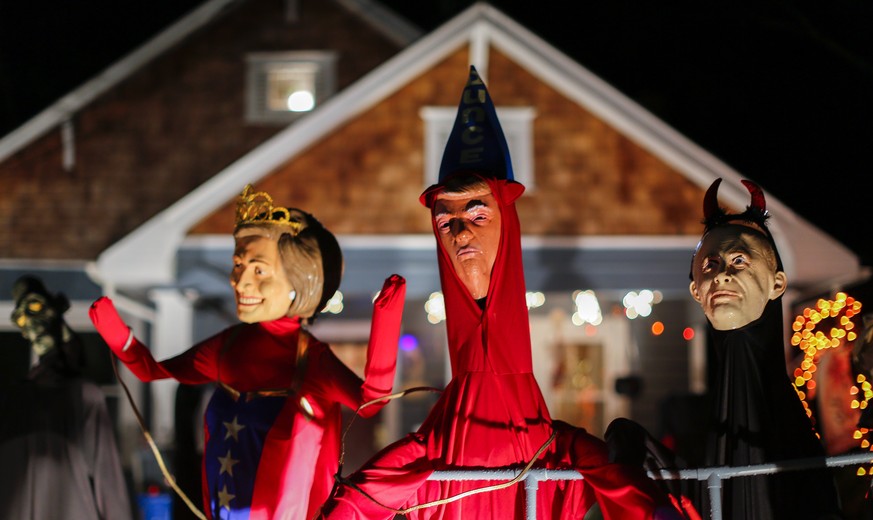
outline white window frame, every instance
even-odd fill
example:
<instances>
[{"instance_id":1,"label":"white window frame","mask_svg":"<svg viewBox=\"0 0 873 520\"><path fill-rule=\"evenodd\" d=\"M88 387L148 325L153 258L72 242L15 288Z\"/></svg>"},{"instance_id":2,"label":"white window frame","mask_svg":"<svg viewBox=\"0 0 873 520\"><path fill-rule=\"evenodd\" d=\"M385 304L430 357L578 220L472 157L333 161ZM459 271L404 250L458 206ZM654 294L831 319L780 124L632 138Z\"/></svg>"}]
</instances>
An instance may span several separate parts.
<instances>
[{"instance_id":1,"label":"white window frame","mask_svg":"<svg viewBox=\"0 0 873 520\"><path fill-rule=\"evenodd\" d=\"M525 193L532 193L535 188L535 182L533 152L533 122L537 114L532 107L497 107L496 111L509 148L515 180L526 186ZM440 164L447 141L457 114L457 107L441 107L427 106L420 109L420 116L424 122L424 188L437 183Z\"/></svg>"},{"instance_id":2,"label":"white window frame","mask_svg":"<svg viewBox=\"0 0 873 520\"><path fill-rule=\"evenodd\" d=\"M268 83L267 76L270 71L285 66L303 65L307 67L314 67L315 109L334 93L336 88L336 53L329 51L288 51L284 52L260 52L247 55L246 88L246 107L245 120L249 123L264 123L287 124L310 112L296 112L281 110L271 110L267 108Z\"/></svg>"}]
</instances>

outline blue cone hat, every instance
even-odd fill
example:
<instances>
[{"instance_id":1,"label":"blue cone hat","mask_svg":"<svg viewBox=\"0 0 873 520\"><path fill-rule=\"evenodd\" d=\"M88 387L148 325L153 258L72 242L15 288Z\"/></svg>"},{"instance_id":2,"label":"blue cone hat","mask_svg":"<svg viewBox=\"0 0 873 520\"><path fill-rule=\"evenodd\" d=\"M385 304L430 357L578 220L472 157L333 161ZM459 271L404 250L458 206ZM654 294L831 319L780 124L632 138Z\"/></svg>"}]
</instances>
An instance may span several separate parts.
<instances>
[{"instance_id":1,"label":"blue cone hat","mask_svg":"<svg viewBox=\"0 0 873 520\"><path fill-rule=\"evenodd\" d=\"M456 118L443 155L440 167L438 183L443 183L447 178L460 171L475 172L487 177L498 179L514 180L508 146L491 99L486 87L475 68L471 64L468 82L463 91Z\"/></svg>"}]
</instances>

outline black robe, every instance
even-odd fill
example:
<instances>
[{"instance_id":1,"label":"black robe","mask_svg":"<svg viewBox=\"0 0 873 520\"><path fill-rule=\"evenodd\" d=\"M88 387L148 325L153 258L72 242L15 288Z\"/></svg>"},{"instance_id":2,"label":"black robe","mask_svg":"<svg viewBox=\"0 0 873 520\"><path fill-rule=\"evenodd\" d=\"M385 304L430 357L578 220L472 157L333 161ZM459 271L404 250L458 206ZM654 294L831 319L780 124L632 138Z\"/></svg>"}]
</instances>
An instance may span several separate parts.
<instances>
[{"instance_id":1,"label":"black robe","mask_svg":"<svg viewBox=\"0 0 873 520\"><path fill-rule=\"evenodd\" d=\"M0 389L0 458L3 462L3 469L0 473L0 518L20 520L130 520L133 514L115 440L115 434L102 390L93 383L75 375L56 350L43 357L25 381Z\"/></svg>"},{"instance_id":2,"label":"black robe","mask_svg":"<svg viewBox=\"0 0 873 520\"><path fill-rule=\"evenodd\" d=\"M821 456L823 465L820 469L785 472L776 475L732 478L724 482L722 506L723 518L748 520L841 518L837 490L830 470L824 467L825 451L786 372L783 347L784 343L781 298L769 302L761 318L740 329L719 332L710 326L710 395L715 414L707 448L706 466L742 466Z\"/></svg>"}]
</instances>

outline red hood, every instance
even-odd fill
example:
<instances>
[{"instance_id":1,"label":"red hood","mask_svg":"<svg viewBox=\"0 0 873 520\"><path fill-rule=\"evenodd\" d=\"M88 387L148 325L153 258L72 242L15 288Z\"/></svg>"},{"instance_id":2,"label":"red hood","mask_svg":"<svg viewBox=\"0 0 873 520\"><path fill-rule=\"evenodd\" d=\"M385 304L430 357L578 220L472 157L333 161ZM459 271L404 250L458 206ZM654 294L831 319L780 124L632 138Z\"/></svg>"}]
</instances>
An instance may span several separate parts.
<instances>
[{"instance_id":1,"label":"red hood","mask_svg":"<svg viewBox=\"0 0 873 520\"><path fill-rule=\"evenodd\" d=\"M457 275L447 251L442 247L436 225L432 217L433 228L437 243L439 269L445 304L448 341L453 374L470 371L486 371L500 373L513 373L532 372L530 336L520 238L520 225L514 202L524 191L524 186L514 181L486 179L500 208L502 224L500 245L493 268L484 311L478 305ZM436 184L422 194L421 202L432 210L434 197L442 188Z\"/></svg>"}]
</instances>

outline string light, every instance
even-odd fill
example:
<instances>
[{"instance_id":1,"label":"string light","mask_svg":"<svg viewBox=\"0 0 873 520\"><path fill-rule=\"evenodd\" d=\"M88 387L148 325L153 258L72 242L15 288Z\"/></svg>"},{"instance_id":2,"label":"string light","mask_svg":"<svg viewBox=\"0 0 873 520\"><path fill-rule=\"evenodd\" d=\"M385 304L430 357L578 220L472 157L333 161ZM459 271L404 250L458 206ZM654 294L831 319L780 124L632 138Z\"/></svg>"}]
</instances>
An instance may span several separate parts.
<instances>
[{"instance_id":1,"label":"string light","mask_svg":"<svg viewBox=\"0 0 873 520\"><path fill-rule=\"evenodd\" d=\"M694 329L690 327L686 327L683 331L682 335L685 340L688 341L692 340L695 336Z\"/></svg>"},{"instance_id":2,"label":"string light","mask_svg":"<svg viewBox=\"0 0 873 520\"><path fill-rule=\"evenodd\" d=\"M526 302L528 309L536 308L542 306L545 302L545 297L544 293L537 291L534 292L528 291L525 296L526 296Z\"/></svg>"},{"instance_id":3,"label":"string light","mask_svg":"<svg viewBox=\"0 0 873 520\"><path fill-rule=\"evenodd\" d=\"M858 338L852 318L860 314L862 303L842 292L838 292L833 300L819 299L814 307L809 307L796 317L792 325L791 345L803 351L803 359L793 372L795 388L808 416L812 419L812 413L807 399L809 392L814 391L816 386L815 375L821 354L825 350L839 348L851 343ZM873 395L873 391L865 375L859 374L856 379L856 385L850 388L850 409L865 409ZM857 428L852 435L862 448L871 449L867 428ZM871 471L860 467L856 473L863 476ZM826 333L817 328L836 323Z\"/></svg>"},{"instance_id":4,"label":"string light","mask_svg":"<svg viewBox=\"0 0 873 520\"><path fill-rule=\"evenodd\" d=\"M428 321L433 324L437 324L446 319L445 305L444 298L441 292L432 292L424 306L427 316Z\"/></svg>"},{"instance_id":5,"label":"string light","mask_svg":"<svg viewBox=\"0 0 873 520\"><path fill-rule=\"evenodd\" d=\"M596 294L591 290L584 291L578 290L572 294L572 299L575 304L576 309L571 318L574 325L579 326L590 324L596 326L602 324L602 312Z\"/></svg>"},{"instance_id":6,"label":"string light","mask_svg":"<svg viewBox=\"0 0 873 520\"><path fill-rule=\"evenodd\" d=\"M656 303L656 299L660 301L656 296L655 292L648 290L643 290L638 293L634 291L627 292L622 301L625 308L625 314L630 319L634 319L640 316L646 317L650 315L652 311L652 306Z\"/></svg>"},{"instance_id":7,"label":"string light","mask_svg":"<svg viewBox=\"0 0 873 520\"><path fill-rule=\"evenodd\" d=\"M800 349L805 354L800 364L794 371L794 385L799 389L805 386L809 391L815 388L814 375L821 352L828 349L841 347L845 342L851 342L855 340L857 335L853 330L855 326L851 318L859 313L861 306L860 302L842 292L838 292L833 300L819 299L814 308L807 308L799 315L795 319L792 325L793 334L791 338L791 345ZM839 318L838 325L831 327L827 334L815 329L828 318Z\"/></svg>"}]
</instances>

